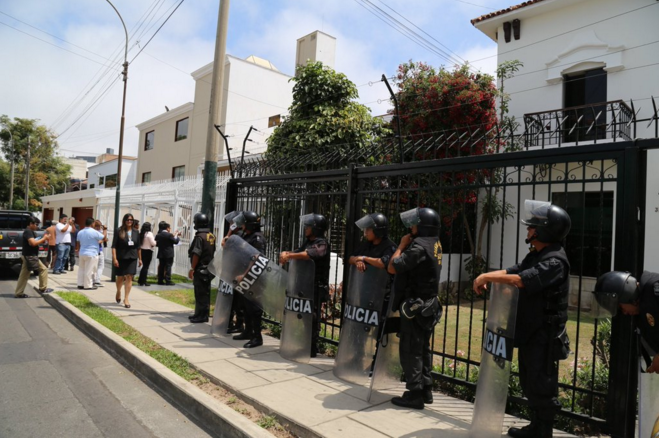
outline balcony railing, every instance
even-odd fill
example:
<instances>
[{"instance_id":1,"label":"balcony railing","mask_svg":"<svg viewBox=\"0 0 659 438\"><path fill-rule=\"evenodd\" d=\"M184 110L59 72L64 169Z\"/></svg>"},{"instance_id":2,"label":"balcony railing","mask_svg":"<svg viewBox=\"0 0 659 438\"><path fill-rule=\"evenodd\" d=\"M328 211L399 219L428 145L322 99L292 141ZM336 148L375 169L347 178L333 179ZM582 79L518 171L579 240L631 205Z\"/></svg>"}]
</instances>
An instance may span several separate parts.
<instances>
[{"instance_id":1,"label":"balcony railing","mask_svg":"<svg viewBox=\"0 0 659 438\"><path fill-rule=\"evenodd\" d=\"M631 128L634 112L623 100L616 100L607 102L526 114L524 115L525 133L525 143L527 147L558 145L565 143L578 144L582 142L623 141L632 139Z\"/></svg>"}]
</instances>

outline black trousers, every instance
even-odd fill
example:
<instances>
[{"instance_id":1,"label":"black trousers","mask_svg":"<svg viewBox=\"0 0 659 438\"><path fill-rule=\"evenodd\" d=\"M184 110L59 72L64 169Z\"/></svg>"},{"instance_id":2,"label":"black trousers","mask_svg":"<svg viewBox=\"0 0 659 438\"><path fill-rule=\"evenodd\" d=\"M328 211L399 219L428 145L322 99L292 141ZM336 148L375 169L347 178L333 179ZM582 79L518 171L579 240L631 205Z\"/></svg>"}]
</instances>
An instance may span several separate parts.
<instances>
[{"instance_id":1,"label":"black trousers","mask_svg":"<svg viewBox=\"0 0 659 438\"><path fill-rule=\"evenodd\" d=\"M245 329L244 333L249 335L253 339L262 339L261 328L263 311L253 302L243 297L244 303L244 311Z\"/></svg>"},{"instance_id":2,"label":"black trousers","mask_svg":"<svg viewBox=\"0 0 659 438\"><path fill-rule=\"evenodd\" d=\"M322 304L328 302L328 288L321 286L317 286L314 292L314 298L313 303L314 307L313 312L312 338L311 347L311 352L312 354L318 351L318 344L320 336L322 315Z\"/></svg>"},{"instance_id":3,"label":"black trousers","mask_svg":"<svg viewBox=\"0 0 659 438\"><path fill-rule=\"evenodd\" d=\"M406 388L411 391L414 390L421 390L425 387L432 386L433 380L431 373L432 369L432 356L430 342L432 334L432 330L424 329L416 319L426 319L420 315L413 319L400 318L400 350L399 350L401 365L403 369L406 382Z\"/></svg>"},{"instance_id":4,"label":"black trousers","mask_svg":"<svg viewBox=\"0 0 659 438\"><path fill-rule=\"evenodd\" d=\"M138 284L142 285L147 283L147 279L149 267L153 257L153 250L145 250L144 248L141 252L142 256L142 263L143 263L138 280Z\"/></svg>"},{"instance_id":5,"label":"black trousers","mask_svg":"<svg viewBox=\"0 0 659 438\"><path fill-rule=\"evenodd\" d=\"M210 308L211 282L211 276L203 276L196 271L194 272L193 281L195 300L195 310L194 314L199 317L208 317Z\"/></svg>"},{"instance_id":6,"label":"black trousers","mask_svg":"<svg viewBox=\"0 0 659 438\"><path fill-rule=\"evenodd\" d=\"M525 345L520 346L518 351L520 383L524 394L529 401L529 407L536 412L538 420L553 420L555 414L560 407L557 397L558 391L558 371L557 362L552 361L550 366L548 345L550 336L548 330L538 330Z\"/></svg>"},{"instance_id":7,"label":"black trousers","mask_svg":"<svg viewBox=\"0 0 659 438\"><path fill-rule=\"evenodd\" d=\"M158 283L171 282L171 270L173 263L173 258L160 258L158 268Z\"/></svg>"},{"instance_id":8,"label":"black trousers","mask_svg":"<svg viewBox=\"0 0 659 438\"><path fill-rule=\"evenodd\" d=\"M229 329L236 328L244 328L245 320L245 308L244 304L245 298L241 293L234 291L232 301L232 305L230 318L229 323Z\"/></svg>"}]
</instances>

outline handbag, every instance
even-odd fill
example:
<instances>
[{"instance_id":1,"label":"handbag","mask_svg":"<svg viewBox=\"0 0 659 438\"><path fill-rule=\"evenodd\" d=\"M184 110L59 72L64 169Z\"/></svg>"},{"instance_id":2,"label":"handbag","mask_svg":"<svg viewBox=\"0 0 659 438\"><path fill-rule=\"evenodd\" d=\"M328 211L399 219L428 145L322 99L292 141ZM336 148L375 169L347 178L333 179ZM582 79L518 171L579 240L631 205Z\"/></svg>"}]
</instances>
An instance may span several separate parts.
<instances>
[{"instance_id":1,"label":"handbag","mask_svg":"<svg viewBox=\"0 0 659 438\"><path fill-rule=\"evenodd\" d=\"M38 256L24 256L28 270L31 271L36 271L40 270L40 262Z\"/></svg>"}]
</instances>

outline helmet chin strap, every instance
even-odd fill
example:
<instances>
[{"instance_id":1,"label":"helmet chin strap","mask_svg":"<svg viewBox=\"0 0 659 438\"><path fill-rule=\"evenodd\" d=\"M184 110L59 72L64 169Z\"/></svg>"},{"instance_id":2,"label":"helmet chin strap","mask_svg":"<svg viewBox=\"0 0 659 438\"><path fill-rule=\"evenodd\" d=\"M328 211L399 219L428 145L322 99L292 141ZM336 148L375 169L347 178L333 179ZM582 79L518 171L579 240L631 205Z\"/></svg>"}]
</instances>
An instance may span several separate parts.
<instances>
[{"instance_id":1,"label":"helmet chin strap","mask_svg":"<svg viewBox=\"0 0 659 438\"><path fill-rule=\"evenodd\" d=\"M533 232L535 233L530 237L532 238L526 238L525 241L526 244L530 244L534 241L537 240L538 236L537 232Z\"/></svg>"}]
</instances>

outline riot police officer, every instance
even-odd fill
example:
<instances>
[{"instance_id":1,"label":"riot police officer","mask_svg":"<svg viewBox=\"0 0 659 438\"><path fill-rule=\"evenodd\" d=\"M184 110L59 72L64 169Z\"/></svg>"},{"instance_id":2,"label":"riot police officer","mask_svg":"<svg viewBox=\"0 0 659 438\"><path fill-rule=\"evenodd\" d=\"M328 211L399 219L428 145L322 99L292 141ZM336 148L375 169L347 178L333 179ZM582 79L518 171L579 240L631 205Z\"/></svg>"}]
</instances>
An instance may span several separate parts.
<instances>
[{"instance_id":1,"label":"riot police officer","mask_svg":"<svg viewBox=\"0 0 659 438\"><path fill-rule=\"evenodd\" d=\"M227 334L240 333L244 330L244 297L240 294L232 293L232 305L229 320L229 325L227 329ZM221 246L224 247L227 240L230 236L235 235L242 237L242 229L237 226L234 221L237 216L243 212L241 211L231 211L224 216L224 220L230 225L228 232L221 242Z\"/></svg>"},{"instance_id":2,"label":"riot police officer","mask_svg":"<svg viewBox=\"0 0 659 438\"><path fill-rule=\"evenodd\" d=\"M433 403L432 388L432 355L430 341L435 326L441 317L442 309L438 299L442 252L439 236L440 218L437 212L429 208L415 208L399 214L405 227L410 229L410 234L403 236L388 265L388 271L392 274L396 274L394 282L394 307L400 309L400 359L405 378L407 391L400 397L393 398L392 403L399 406L422 410L425 404Z\"/></svg>"},{"instance_id":3,"label":"riot police officer","mask_svg":"<svg viewBox=\"0 0 659 438\"><path fill-rule=\"evenodd\" d=\"M396 245L388 238L388 219L381 213L372 213L363 217L354 224L363 231L364 239L353 253L349 260L349 264L356 265L359 272L364 272L369 265L379 269L387 269L388 264L391 257L395 251Z\"/></svg>"},{"instance_id":4,"label":"riot police officer","mask_svg":"<svg viewBox=\"0 0 659 438\"><path fill-rule=\"evenodd\" d=\"M233 340L248 340L243 348L252 348L263 345L263 340L261 332L261 327L263 311L259 308L257 304L243 295L245 329L243 332L237 335L233 336ZM261 232L261 216L252 211L244 211L233 219L236 226L242 229L242 238L264 256L266 251L266 241ZM235 279L239 283L243 280L244 274ZM249 266L246 272L250 270L252 266Z\"/></svg>"},{"instance_id":5,"label":"riot police officer","mask_svg":"<svg viewBox=\"0 0 659 438\"><path fill-rule=\"evenodd\" d=\"M646 373L659 373L659 274L647 271L642 272L639 283L629 272L611 271L599 277L594 290L595 297L599 306L599 311L593 316L600 317L611 317L617 314L619 308L624 315L635 316L637 327L640 335L639 349L640 355L644 361Z\"/></svg>"},{"instance_id":6,"label":"riot police officer","mask_svg":"<svg viewBox=\"0 0 659 438\"><path fill-rule=\"evenodd\" d=\"M195 299L195 313L189 321L193 323L199 323L208 322L209 318L211 281L214 277L208 270L208 266L212 261L216 248L215 237L209 228L209 221L208 216L202 213L196 213L193 219L194 225L196 232L188 252L191 262L191 268L189 272L188 277L193 280Z\"/></svg>"},{"instance_id":7,"label":"riot police officer","mask_svg":"<svg viewBox=\"0 0 659 438\"><path fill-rule=\"evenodd\" d=\"M482 293L490 282L511 284L519 288L519 295L514 343L518 350L520 384L532 411L532 422L523 428L509 428L508 435L519 438L552 438L553 419L560 408L558 400L558 373L557 360L566 359L569 352L569 344L565 330L568 302L570 265L561 243L567 235L571 226L571 219L565 210L548 202L525 200L526 218L520 222L527 226L526 243L530 244L530 252L522 262L509 268L480 275L474 281L474 291Z\"/></svg>"},{"instance_id":8,"label":"riot police officer","mask_svg":"<svg viewBox=\"0 0 659 438\"><path fill-rule=\"evenodd\" d=\"M280 254L280 263L284 264L291 260L313 260L315 263L315 274L313 327L311 351L311 358L317 355L320 326L322 303L328 302L329 296L330 245L325 236L328 226L327 218L320 214L311 213L301 217L301 221L304 228L305 239L302 246L291 252L285 251Z\"/></svg>"}]
</instances>

